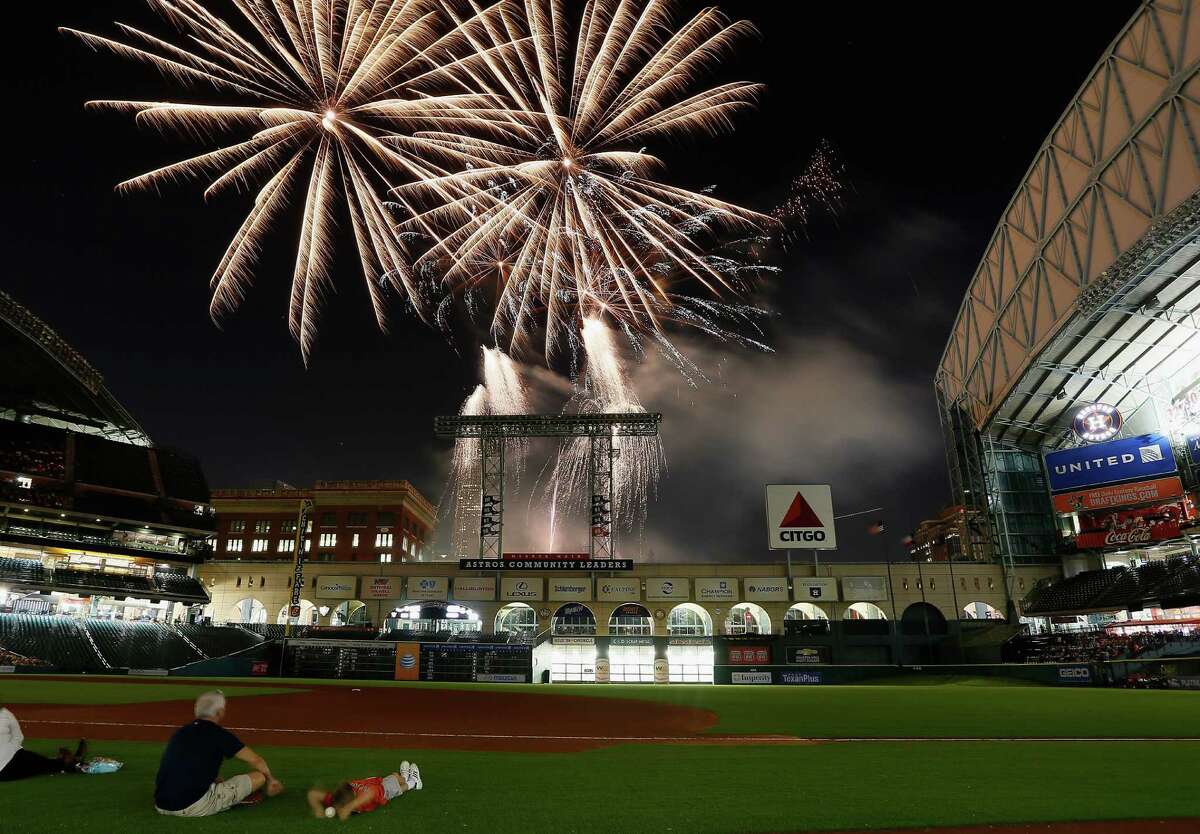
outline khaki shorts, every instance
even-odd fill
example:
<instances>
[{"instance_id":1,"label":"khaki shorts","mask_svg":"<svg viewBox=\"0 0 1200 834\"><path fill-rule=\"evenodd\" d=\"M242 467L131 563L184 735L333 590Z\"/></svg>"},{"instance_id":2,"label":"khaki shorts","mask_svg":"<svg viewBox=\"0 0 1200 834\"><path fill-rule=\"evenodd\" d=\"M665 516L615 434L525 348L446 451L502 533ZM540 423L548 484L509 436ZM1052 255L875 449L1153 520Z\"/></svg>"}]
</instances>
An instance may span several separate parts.
<instances>
[{"instance_id":1,"label":"khaki shorts","mask_svg":"<svg viewBox=\"0 0 1200 834\"><path fill-rule=\"evenodd\" d=\"M204 817L214 815L230 808L244 799L253 791L250 774L239 774L220 783L214 783L201 798L185 809L172 811L156 808L159 814L182 817Z\"/></svg>"}]
</instances>

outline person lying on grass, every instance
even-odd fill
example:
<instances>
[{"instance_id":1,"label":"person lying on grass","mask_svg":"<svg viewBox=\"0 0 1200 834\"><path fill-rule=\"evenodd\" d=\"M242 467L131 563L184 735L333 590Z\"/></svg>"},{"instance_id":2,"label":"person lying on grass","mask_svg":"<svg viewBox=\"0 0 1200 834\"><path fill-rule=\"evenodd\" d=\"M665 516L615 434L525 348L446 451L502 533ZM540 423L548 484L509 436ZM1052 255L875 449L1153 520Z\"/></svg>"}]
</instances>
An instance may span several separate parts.
<instances>
[{"instance_id":1,"label":"person lying on grass","mask_svg":"<svg viewBox=\"0 0 1200 834\"><path fill-rule=\"evenodd\" d=\"M220 690L213 690L199 695L194 708L195 720L176 731L170 739L162 757L156 779L154 799L159 814L187 817L202 817L217 814L237 804L255 804L261 801L264 786L268 796L275 796L283 791L283 784L275 779L266 761L221 725L226 715L226 698ZM235 757L252 768L254 772L239 774L223 781L218 775L223 760Z\"/></svg>"},{"instance_id":2,"label":"person lying on grass","mask_svg":"<svg viewBox=\"0 0 1200 834\"><path fill-rule=\"evenodd\" d=\"M385 805L390 801L410 791L422 789L423 785L418 765L404 761L397 771L383 777L373 777L343 782L332 793L320 788L309 789L307 796L313 815L319 818L331 818L335 816L344 821L354 814L367 813Z\"/></svg>"},{"instance_id":3,"label":"person lying on grass","mask_svg":"<svg viewBox=\"0 0 1200 834\"><path fill-rule=\"evenodd\" d=\"M24 736L16 717L6 708L0 705L0 782L16 780L41 775L78 772L78 764L87 754L87 741L80 739L74 755L66 748L60 748L54 759L23 748Z\"/></svg>"}]
</instances>

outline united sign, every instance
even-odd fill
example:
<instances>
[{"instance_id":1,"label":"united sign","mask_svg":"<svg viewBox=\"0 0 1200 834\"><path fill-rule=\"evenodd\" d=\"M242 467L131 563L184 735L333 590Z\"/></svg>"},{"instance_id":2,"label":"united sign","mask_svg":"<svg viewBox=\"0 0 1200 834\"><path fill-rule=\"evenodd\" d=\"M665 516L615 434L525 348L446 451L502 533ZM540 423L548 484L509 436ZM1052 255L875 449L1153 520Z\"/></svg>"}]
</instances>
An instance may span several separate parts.
<instances>
[{"instance_id":1,"label":"united sign","mask_svg":"<svg viewBox=\"0 0 1200 834\"><path fill-rule=\"evenodd\" d=\"M1169 438L1152 434L1048 453L1044 458L1052 492L1078 490L1093 486L1156 478L1176 472L1177 468L1173 450Z\"/></svg>"}]
</instances>

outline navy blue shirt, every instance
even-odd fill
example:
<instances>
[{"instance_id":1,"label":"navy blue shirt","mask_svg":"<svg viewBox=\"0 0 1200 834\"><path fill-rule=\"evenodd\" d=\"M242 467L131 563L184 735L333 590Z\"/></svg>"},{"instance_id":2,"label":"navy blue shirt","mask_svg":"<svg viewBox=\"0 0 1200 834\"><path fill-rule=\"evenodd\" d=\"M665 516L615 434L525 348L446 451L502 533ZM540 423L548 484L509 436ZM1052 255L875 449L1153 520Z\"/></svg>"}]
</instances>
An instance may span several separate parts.
<instances>
[{"instance_id":1,"label":"navy blue shirt","mask_svg":"<svg viewBox=\"0 0 1200 834\"><path fill-rule=\"evenodd\" d=\"M245 745L231 732L208 720L198 719L177 730L170 739L162 757L156 779L155 794L155 806L168 811L184 810L203 797L217 777L223 761L236 755Z\"/></svg>"}]
</instances>

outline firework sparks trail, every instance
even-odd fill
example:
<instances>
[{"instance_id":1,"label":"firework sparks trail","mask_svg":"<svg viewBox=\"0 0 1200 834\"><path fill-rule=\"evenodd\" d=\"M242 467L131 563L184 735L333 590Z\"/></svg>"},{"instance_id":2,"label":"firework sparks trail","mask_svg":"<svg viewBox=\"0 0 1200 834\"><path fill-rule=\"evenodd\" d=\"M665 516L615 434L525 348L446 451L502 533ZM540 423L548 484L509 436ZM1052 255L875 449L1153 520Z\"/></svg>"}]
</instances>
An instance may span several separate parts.
<instances>
[{"instance_id":1,"label":"firework sparks trail","mask_svg":"<svg viewBox=\"0 0 1200 834\"><path fill-rule=\"evenodd\" d=\"M460 408L460 416L478 416L492 414L529 414L528 394L515 363L500 350L483 347L481 361L484 382L476 386ZM473 521L478 519L480 507L481 459L480 440L471 438L460 438L455 441L451 469L442 503L442 512L462 514ZM519 484L528 450L528 441L523 438L510 438L505 441L506 472Z\"/></svg>"},{"instance_id":2,"label":"firework sparks trail","mask_svg":"<svg viewBox=\"0 0 1200 834\"><path fill-rule=\"evenodd\" d=\"M828 141L822 140L815 149L803 173L794 179L784 202L772 211L773 216L790 227L806 225L814 213L820 209L834 215L839 210L845 195L845 167Z\"/></svg>"},{"instance_id":3,"label":"firework sparks trail","mask_svg":"<svg viewBox=\"0 0 1200 834\"><path fill-rule=\"evenodd\" d=\"M385 330L385 300L389 289L409 300L426 319L427 300L411 268L404 238L394 233L395 217L380 197L400 178L437 179L452 165L488 162L417 135L421 132L486 131L498 117L487 98L458 90L458 62L479 57L472 44L501 22L497 6L459 17L451 0L233 0L237 26L215 15L199 0L147 0L149 6L176 30L176 42L119 22L117 38L63 28L93 48L150 65L172 81L217 92L224 100L214 104L161 101L104 100L88 102L89 107L133 114L139 124L209 143L214 149L124 181L119 190L156 189L177 180L206 179L205 198L229 191L256 191L254 203L213 274L211 312L215 319L236 307L246 292L268 230L294 201L304 206L292 283L289 326L307 362L323 296L331 290L335 207L340 201L348 214L377 322ZM450 83L456 94L438 94Z\"/></svg>"},{"instance_id":4,"label":"firework sparks trail","mask_svg":"<svg viewBox=\"0 0 1200 834\"><path fill-rule=\"evenodd\" d=\"M601 319L586 319L582 329L583 348L587 363L582 389L568 404L567 410L577 413L645 413L622 367L615 334ZM613 507L614 523L627 530L640 526L645 519L648 501L653 497L665 460L660 437L620 437L613 473ZM581 512L590 501L589 455L591 442L586 438L571 438L562 443L544 490L554 518L564 513Z\"/></svg>"},{"instance_id":5,"label":"firework sparks trail","mask_svg":"<svg viewBox=\"0 0 1200 834\"><path fill-rule=\"evenodd\" d=\"M754 314L716 300L702 304L680 292L679 283L697 284L711 297L740 296L759 272L731 259L710 256L712 245L729 236L753 237L778 227L774 219L700 192L677 188L656 178L665 165L647 151L647 143L730 129L734 115L753 107L761 86L745 82L726 83L690 93L702 75L755 30L745 21L731 22L716 9L706 9L682 25L675 25L671 0L590 0L583 6L576 42L570 43L565 0L524 0L523 10L514 3L501 11L502 26L486 26L486 37L473 41L479 55L447 69L467 89L483 90L512 103L506 135L482 139L434 130L420 133L423 141L480 159L447 176L398 186L394 191L407 205L436 203L400 226L406 232L430 227L440 231L417 267L440 274L447 289L468 299L468 308L485 311L492 339L512 356L540 355L550 362L575 348L584 320L606 318L637 342L647 334L669 347L669 325L681 325L728 338L722 317L752 318Z\"/></svg>"}]
</instances>

